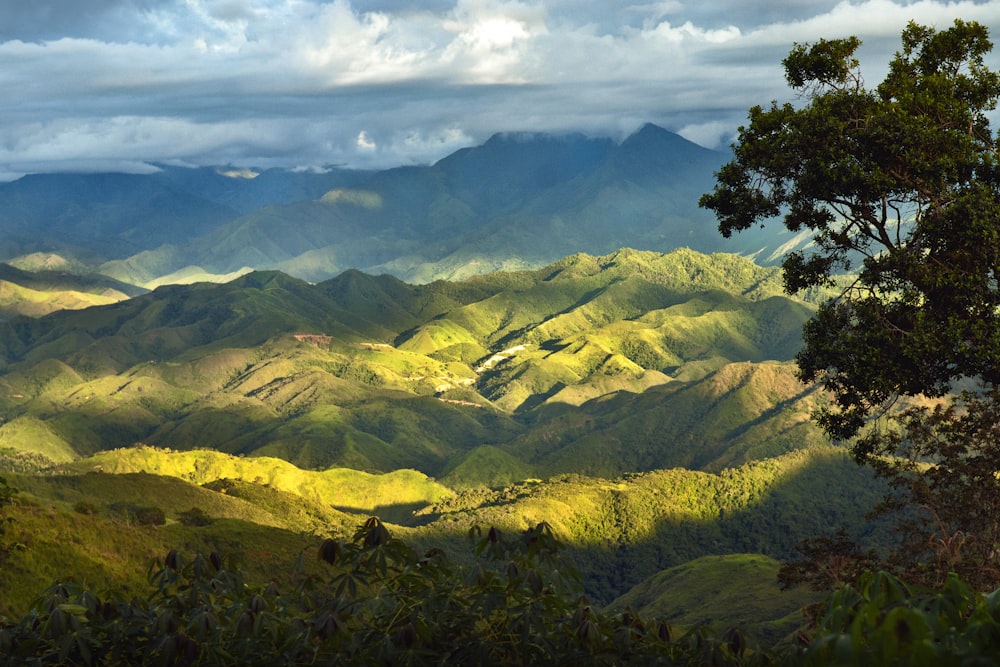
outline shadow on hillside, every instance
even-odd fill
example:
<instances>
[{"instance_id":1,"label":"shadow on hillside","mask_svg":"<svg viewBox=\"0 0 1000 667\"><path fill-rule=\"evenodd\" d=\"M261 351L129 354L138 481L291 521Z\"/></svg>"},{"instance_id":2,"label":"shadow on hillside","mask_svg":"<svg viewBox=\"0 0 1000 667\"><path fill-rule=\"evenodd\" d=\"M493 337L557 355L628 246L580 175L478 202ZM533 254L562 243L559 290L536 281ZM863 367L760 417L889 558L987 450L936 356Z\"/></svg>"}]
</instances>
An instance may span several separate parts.
<instances>
[{"instance_id":1,"label":"shadow on hillside","mask_svg":"<svg viewBox=\"0 0 1000 667\"><path fill-rule=\"evenodd\" d=\"M426 508L426 503L419 502L415 503L404 503L377 505L373 508L360 508L347 505L330 505L336 510L354 515L375 516L386 522L407 527L416 527L428 524L434 518L430 516L416 516L417 511Z\"/></svg>"},{"instance_id":2,"label":"shadow on hillside","mask_svg":"<svg viewBox=\"0 0 1000 667\"><path fill-rule=\"evenodd\" d=\"M564 555L581 575L585 594L604 605L656 573L703 556L742 553L762 554L779 560L795 558L795 546L804 539L831 533L842 526L865 546L884 547L893 539L886 523L869 521L864 515L884 496L886 486L856 464L843 451L831 449L817 453L798 452L781 458L783 468L775 479L772 460L749 465L741 477L731 471L709 478L687 476L685 471L661 471L627 476L614 482L568 474L540 484L519 485L496 493L506 498L470 509L445 510L434 516L426 535L454 543L448 552L462 553L460 544L472 526L497 526L505 530L516 530L546 520L565 543ZM697 486L714 479L716 496Z\"/></svg>"}]
</instances>

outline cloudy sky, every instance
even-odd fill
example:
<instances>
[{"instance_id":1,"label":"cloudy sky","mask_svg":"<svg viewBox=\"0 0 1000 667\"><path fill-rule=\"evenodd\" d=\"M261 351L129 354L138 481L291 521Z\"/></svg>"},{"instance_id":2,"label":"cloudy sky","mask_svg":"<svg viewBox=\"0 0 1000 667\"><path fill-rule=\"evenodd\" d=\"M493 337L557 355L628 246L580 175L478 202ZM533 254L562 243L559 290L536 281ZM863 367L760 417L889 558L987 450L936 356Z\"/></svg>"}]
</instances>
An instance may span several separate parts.
<instances>
[{"instance_id":1,"label":"cloudy sky","mask_svg":"<svg viewBox=\"0 0 1000 667\"><path fill-rule=\"evenodd\" d=\"M497 131L576 131L619 138L652 121L709 147L727 146L750 105L793 97L784 85L780 62L793 43L856 34L863 38L862 63L867 82L878 82L908 20L944 28L956 18L985 22L1000 41L1000 2L771 0L619 0L40 0L3 0L0 7L0 180L31 172L106 169L141 171L154 164L314 167L324 165L378 167L431 162L463 146L478 144Z\"/></svg>"}]
</instances>

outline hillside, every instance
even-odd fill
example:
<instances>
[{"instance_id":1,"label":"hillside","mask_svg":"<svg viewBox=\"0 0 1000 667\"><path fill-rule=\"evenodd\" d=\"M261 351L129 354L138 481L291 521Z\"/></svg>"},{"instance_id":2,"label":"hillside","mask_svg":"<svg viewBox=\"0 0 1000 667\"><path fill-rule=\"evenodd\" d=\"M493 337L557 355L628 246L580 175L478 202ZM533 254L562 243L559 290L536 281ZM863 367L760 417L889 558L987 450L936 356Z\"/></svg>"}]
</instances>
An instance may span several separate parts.
<instances>
[{"instance_id":1,"label":"hillside","mask_svg":"<svg viewBox=\"0 0 1000 667\"><path fill-rule=\"evenodd\" d=\"M291 571L300 552L314 556L318 536L347 536L374 510L395 522L392 531L420 549L443 548L460 559L469 552L468 532L493 526L511 535L545 520L565 547L562 557L580 573L584 592L603 604L638 588L614 604L643 608L663 604L664 587L695 594L698 586L714 585L719 596L729 587L724 583L671 581L682 564L714 554L759 553L770 559L790 557L796 541L838 524L871 541L885 540L885 533L862 517L883 490L840 449L820 447L711 474L678 469L606 478L566 475L490 489L482 487L455 492L411 470L375 476L348 470L306 471L274 459L231 456L214 452L178 452L146 448L104 453L60 467L54 474L5 474L21 495L10 537L29 548L13 553L0 575L5 597L0 612L22 612L31 599L55 577L89 581L94 585L140 589L149 561L173 548L219 552L262 581ZM785 620L786 625L796 603L769 596L747 599L739 608L731 608L723 620L746 624ZM655 611L680 624L705 622L712 606L700 612L686 603ZM160 510L163 523L143 524L140 511ZM700 564L693 566L724 578L725 567ZM667 582L639 584L665 569ZM773 580L758 583L773 590ZM17 457L0 456L4 464ZM792 600L811 599L799 593Z\"/></svg>"},{"instance_id":2,"label":"hillside","mask_svg":"<svg viewBox=\"0 0 1000 667\"><path fill-rule=\"evenodd\" d=\"M115 305L13 321L0 329L0 443L62 461L139 443L180 450L210 448L234 454L275 456L308 468L348 467L377 473L409 467L463 486L574 472L607 476L680 465L710 471L821 442L807 417L819 397L794 381L789 363L811 306L779 295L778 272L730 255L705 256L687 250L664 254L624 250L602 257L577 254L539 270L478 276L461 282L414 285L352 271L315 286L279 273L252 273L225 284L172 285ZM478 465L486 457L505 461L498 467Z\"/></svg>"},{"instance_id":3,"label":"hillside","mask_svg":"<svg viewBox=\"0 0 1000 667\"><path fill-rule=\"evenodd\" d=\"M582 591L604 605L635 589L695 591L690 577L642 584L662 572L708 556L751 553L774 559L791 557L796 541L842 526L874 545L888 540L881 527L862 518L884 490L841 449L828 446L808 416L826 400L821 392L796 382L792 361L811 303L782 296L779 271L733 255L704 255L687 249L661 253L623 249L601 256L577 253L541 268L419 284L351 271L314 285L278 272L252 272L224 284L169 285L110 305L0 321L0 471L21 494L12 537L29 549L13 553L0 578L15 612L54 576L71 576L136 591L150 559L172 546L227 554L260 579L290 568L325 535L343 535L374 513L417 548L469 554L468 534L493 526L512 535L543 520L564 544L564 558L581 576ZM768 597L739 611L739 618L772 635L794 623L788 604ZM723 573L739 559L700 566ZM676 617L678 624L702 622L692 613ZM656 595L633 604L656 605Z\"/></svg>"},{"instance_id":4,"label":"hillside","mask_svg":"<svg viewBox=\"0 0 1000 667\"><path fill-rule=\"evenodd\" d=\"M144 289L100 275L73 272L70 263L57 255L49 254L24 256L21 262L28 270L0 262L0 320L20 315L36 317L60 310L77 310L99 305L108 305L144 293Z\"/></svg>"}]
</instances>

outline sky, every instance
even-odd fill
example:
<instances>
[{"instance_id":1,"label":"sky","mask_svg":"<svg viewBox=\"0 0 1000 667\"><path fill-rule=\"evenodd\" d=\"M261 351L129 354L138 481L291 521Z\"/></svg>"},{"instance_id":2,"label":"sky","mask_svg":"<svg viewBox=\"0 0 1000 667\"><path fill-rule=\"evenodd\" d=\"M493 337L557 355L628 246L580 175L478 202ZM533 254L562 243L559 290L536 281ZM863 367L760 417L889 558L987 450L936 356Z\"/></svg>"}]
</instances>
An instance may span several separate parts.
<instances>
[{"instance_id":1,"label":"sky","mask_svg":"<svg viewBox=\"0 0 1000 667\"><path fill-rule=\"evenodd\" d=\"M784 80L780 63L793 44L852 35L862 38L861 67L868 85L879 82L909 20L945 29L957 18L991 26L1000 41L1000 2L771 0L620 0L113 0L0 0L0 181L30 173L62 171L151 171L156 164L314 169L333 167L374 168L431 163L462 147L479 144L498 132L575 132L621 139L651 121L711 149L728 147L751 105L795 99ZM1000 56L990 54L989 65L1000 70Z\"/></svg>"}]
</instances>

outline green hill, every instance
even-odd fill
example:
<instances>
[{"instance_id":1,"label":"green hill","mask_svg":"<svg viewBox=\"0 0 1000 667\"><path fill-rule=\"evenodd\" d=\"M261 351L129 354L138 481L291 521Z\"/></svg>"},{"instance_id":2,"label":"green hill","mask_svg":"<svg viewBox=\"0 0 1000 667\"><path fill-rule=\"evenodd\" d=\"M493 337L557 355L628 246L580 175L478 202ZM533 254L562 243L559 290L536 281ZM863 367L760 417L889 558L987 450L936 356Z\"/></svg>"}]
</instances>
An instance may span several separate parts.
<instances>
[{"instance_id":1,"label":"green hill","mask_svg":"<svg viewBox=\"0 0 1000 667\"><path fill-rule=\"evenodd\" d=\"M125 590L140 586L150 560L172 548L217 552L247 566L255 577L267 580L291 568L299 553L317 546L316 536L347 536L373 512L395 523L393 531L420 549L443 548L454 554L468 552L467 534L476 527L514 533L545 520L565 546L564 558L580 572L585 593L606 604L658 572L708 555L752 553L787 559L796 541L840 525L871 543L886 537L862 516L884 490L840 448L815 448L710 474L680 468L606 478L571 475L455 491L412 470L375 476L351 470L307 471L277 459L232 456L210 451L177 452L143 447L102 453L41 474L4 473L20 492L8 537L27 548L11 554L0 575L7 611L23 611L35 595L57 577ZM722 620L747 623L784 616L768 597L736 609ZM694 599L708 583L693 576L671 582L675 595ZM675 604L673 613L686 613L677 624L699 623L693 603ZM482 462L494 465L504 458L482 453ZM718 595L733 594L723 583L715 583ZM655 600L629 601L634 606L654 604ZM759 582L769 597L772 581Z\"/></svg>"},{"instance_id":2,"label":"green hill","mask_svg":"<svg viewBox=\"0 0 1000 667\"><path fill-rule=\"evenodd\" d=\"M773 644L804 625L805 619L801 609L821 601L824 595L804 587L781 591L777 578L780 563L772 558L754 553L704 556L653 575L607 606L612 610L630 609L647 617L662 618L681 628L707 626L722 632L732 627L739 627L752 635Z\"/></svg>"},{"instance_id":3,"label":"green hill","mask_svg":"<svg viewBox=\"0 0 1000 667\"><path fill-rule=\"evenodd\" d=\"M171 285L117 304L0 325L0 445L44 454L59 461L141 443L179 450L205 449L277 457L307 468L347 467L372 472L414 469L433 476L448 475L459 485L492 484L519 474L542 477L571 471L606 476L678 465L712 470L813 445L821 439L806 417L822 398L795 383L788 361L797 348L801 326L812 306L780 295L779 273L731 255L704 256L685 249L667 254L622 250L601 258L578 254L539 270L478 276L464 281L409 285L389 276L369 276L352 270L317 286L276 272L253 272L225 284ZM486 462L504 459L499 472Z\"/></svg>"}]
</instances>

